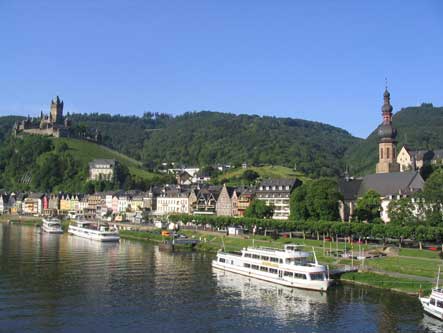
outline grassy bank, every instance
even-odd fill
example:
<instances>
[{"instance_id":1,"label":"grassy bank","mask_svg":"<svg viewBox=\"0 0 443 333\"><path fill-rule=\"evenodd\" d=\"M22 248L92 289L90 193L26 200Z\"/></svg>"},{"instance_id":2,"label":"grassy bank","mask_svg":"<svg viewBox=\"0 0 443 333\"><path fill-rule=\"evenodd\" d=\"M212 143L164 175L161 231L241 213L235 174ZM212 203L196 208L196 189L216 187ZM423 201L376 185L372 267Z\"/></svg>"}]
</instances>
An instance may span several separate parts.
<instances>
[{"instance_id":1,"label":"grassy bank","mask_svg":"<svg viewBox=\"0 0 443 333\"><path fill-rule=\"evenodd\" d=\"M119 234L121 238L128 239L132 239L145 241L162 242L163 240L170 239L169 237L165 237L160 234L159 232L151 231L136 231L124 230L120 230Z\"/></svg>"},{"instance_id":2,"label":"grassy bank","mask_svg":"<svg viewBox=\"0 0 443 333\"><path fill-rule=\"evenodd\" d=\"M428 294L431 292L432 284L429 282L417 281L409 279L394 277L389 276L380 274L363 272L356 273L346 273L341 276L340 280L343 281L358 284L389 290L416 295L417 295L420 289L421 289L424 294Z\"/></svg>"},{"instance_id":3,"label":"grassy bank","mask_svg":"<svg viewBox=\"0 0 443 333\"><path fill-rule=\"evenodd\" d=\"M24 225L41 225L42 223L42 219L38 217L29 216L23 217L25 216L9 215L0 215L0 223L10 223L8 222Z\"/></svg>"}]
</instances>

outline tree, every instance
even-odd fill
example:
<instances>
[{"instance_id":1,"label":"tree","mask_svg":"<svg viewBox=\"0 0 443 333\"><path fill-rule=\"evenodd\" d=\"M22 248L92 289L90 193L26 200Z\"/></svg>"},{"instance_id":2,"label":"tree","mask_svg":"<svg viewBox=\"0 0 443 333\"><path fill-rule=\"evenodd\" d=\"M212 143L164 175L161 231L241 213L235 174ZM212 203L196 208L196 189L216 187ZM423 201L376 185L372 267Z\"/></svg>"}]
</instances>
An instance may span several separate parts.
<instances>
[{"instance_id":1,"label":"tree","mask_svg":"<svg viewBox=\"0 0 443 333\"><path fill-rule=\"evenodd\" d=\"M310 216L309 211L307 206L306 197L308 189L308 184L303 184L295 189L292 193L290 199L290 219L298 221L301 220L307 220Z\"/></svg>"},{"instance_id":2,"label":"tree","mask_svg":"<svg viewBox=\"0 0 443 333\"><path fill-rule=\"evenodd\" d=\"M399 198L401 199L391 201L388 206L388 210L390 221L393 224L405 226L414 224L418 221L414 214L415 206L411 198Z\"/></svg>"},{"instance_id":3,"label":"tree","mask_svg":"<svg viewBox=\"0 0 443 333\"><path fill-rule=\"evenodd\" d=\"M294 191L291 195L290 203L291 213L291 218L297 220L305 220L309 219L334 221L339 219L339 202L342 198L342 196L338 190L338 186L335 180L327 178L322 178L304 184L294 190Z\"/></svg>"},{"instance_id":4,"label":"tree","mask_svg":"<svg viewBox=\"0 0 443 333\"><path fill-rule=\"evenodd\" d=\"M249 169L247 170L245 170L242 175L242 179L243 179L250 183L254 182L259 176L259 175L256 171Z\"/></svg>"},{"instance_id":5,"label":"tree","mask_svg":"<svg viewBox=\"0 0 443 333\"><path fill-rule=\"evenodd\" d=\"M443 224L443 169L438 169L432 173L426 181L423 190L421 197L423 198L422 207L425 214L427 223L435 226Z\"/></svg>"},{"instance_id":6,"label":"tree","mask_svg":"<svg viewBox=\"0 0 443 333\"><path fill-rule=\"evenodd\" d=\"M265 202L261 200L253 200L245 212L245 217L262 219L271 218L273 214L274 210L272 206L267 206Z\"/></svg>"},{"instance_id":7,"label":"tree","mask_svg":"<svg viewBox=\"0 0 443 333\"><path fill-rule=\"evenodd\" d=\"M356 205L356 215L359 221L375 222L376 220L380 218L381 201L380 196L377 192L373 190L369 190L369 191L365 193L363 197L359 198Z\"/></svg>"}]
</instances>

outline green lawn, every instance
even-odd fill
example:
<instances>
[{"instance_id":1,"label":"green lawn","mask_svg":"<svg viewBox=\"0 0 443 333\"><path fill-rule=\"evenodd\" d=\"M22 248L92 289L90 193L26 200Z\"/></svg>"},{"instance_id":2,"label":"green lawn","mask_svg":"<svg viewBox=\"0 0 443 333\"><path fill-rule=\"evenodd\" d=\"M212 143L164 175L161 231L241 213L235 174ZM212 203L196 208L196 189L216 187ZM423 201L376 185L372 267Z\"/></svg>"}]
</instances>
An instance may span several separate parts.
<instances>
[{"instance_id":1,"label":"green lawn","mask_svg":"<svg viewBox=\"0 0 443 333\"><path fill-rule=\"evenodd\" d=\"M416 249L405 248L401 248L399 251L399 255L402 256L407 256L424 258L435 259L440 259L439 255L439 251L422 250Z\"/></svg>"},{"instance_id":2,"label":"green lawn","mask_svg":"<svg viewBox=\"0 0 443 333\"><path fill-rule=\"evenodd\" d=\"M385 257L381 258L366 260L365 263L367 266L382 270L389 272L398 272L398 273L414 275L432 278L435 278L438 270L438 265L443 264L443 261L439 260L432 261L426 260L408 258L396 257Z\"/></svg>"},{"instance_id":3,"label":"green lawn","mask_svg":"<svg viewBox=\"0 0 443 333\"><path fill-rule=\"evenodd\" d=\"M66 143L71 151L77 159L84 163L88 163L92 160L101 158L108 159L113 159L117 160L122 164L127 166L131 174L141 178L149 180L159 175L142 169L141 162L140 162L125 155L106 147L96 144L95 143L77 139L65 138L60 138L58 139L54 139L54 144Z\"/></svg>"}]
</instances>

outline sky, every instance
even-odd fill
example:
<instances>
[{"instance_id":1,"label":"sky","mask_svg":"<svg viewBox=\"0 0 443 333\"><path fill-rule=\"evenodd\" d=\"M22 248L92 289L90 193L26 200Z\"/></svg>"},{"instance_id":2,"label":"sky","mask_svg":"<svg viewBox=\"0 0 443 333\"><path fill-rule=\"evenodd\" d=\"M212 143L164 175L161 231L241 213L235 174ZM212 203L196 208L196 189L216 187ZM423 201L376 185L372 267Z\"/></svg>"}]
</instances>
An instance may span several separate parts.
<instances>
[{"instance_id":1,"label":"sky","mask_svg":"<svg viewBox=\"0 0 443 333\"><path fill-rule=\"evenodd\" d=\"M306 119L326 123L346 129L355 136L366 137L381 121L380 107L387 77L394 110L429 102L437 106L443 106L443 1L379 1L213 0L52 0L0 0L0 115L38 115L41 110L48 113L50 100L57 94L65 101L65 112L93 112L117 114L140 115L147 111L177 115L189 111L209 110L239 114L253 114Z\"/></svg>"}]
</instances>

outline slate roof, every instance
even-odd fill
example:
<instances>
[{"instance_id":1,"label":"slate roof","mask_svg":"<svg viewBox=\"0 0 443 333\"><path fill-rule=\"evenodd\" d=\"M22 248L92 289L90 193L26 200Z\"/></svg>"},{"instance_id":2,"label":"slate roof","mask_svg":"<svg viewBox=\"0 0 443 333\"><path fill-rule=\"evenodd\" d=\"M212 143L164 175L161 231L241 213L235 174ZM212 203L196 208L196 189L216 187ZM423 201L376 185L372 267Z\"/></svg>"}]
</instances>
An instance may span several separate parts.
<instances>
[{"instance_id":1,"label":"slate roof","mask_svg":"<svg viewBox=\"0 0 443 333\"><path fill-rule=\"evenodd\" d=\"M360 188L359 186L358 196L361 196L368 191L372 189L379 193L382 196L396 195L401 193L404 194L416 192L422 189L424 185L424 181L419 172L417 171L408 171L410 172L405 172L383 173L367 175L362 180Z\"/></svg>"},{"instance_id":2,"label":"slate roof","mask_svg":"<svg viewBox=\"0 0 443 333\"><path fill-rule=\"evenodd\" d=\"M342 193L344 200L348 201L349 200L356 200L358 197L359 192L363 179L360 178L356 179L350 178L352 179L345 179L343 178L339 180L338 184L340 193Z\"/></svg>"},{"instance_id":3,"label":"slate roof","mask_svg":"<svg viewBox=\"0 0 443 333\"><path fill-rule=\"evenodd\" d=\"M114 167L116 160L112 159L94 159L96 160L92 160L89 164L89 166L94 168L97 165L111 165L111 167Z\"/></svg>"},{"instance_id":4,"label":"slate roof","mask_svg":"<svg viewBox=\"0 0 443 333\"><path fill-rule=\"evenodd\" d=\"M297 181L296 179L264 179L260 184L260 186L291 186L291 187L295 185Z\"/></svg>"}]
</instances>

